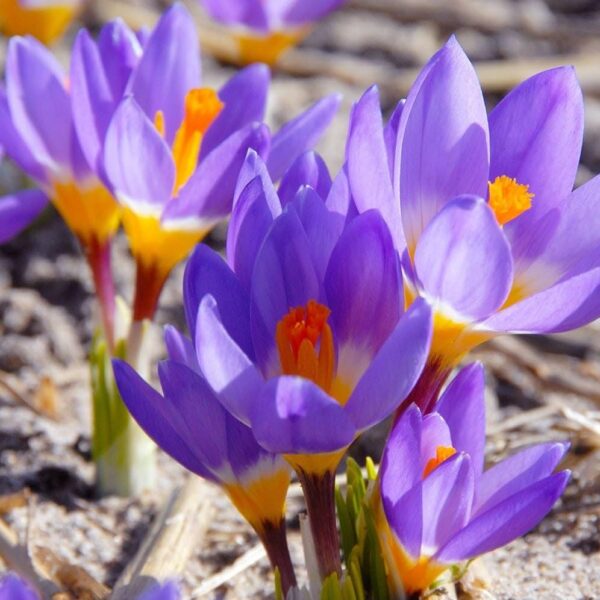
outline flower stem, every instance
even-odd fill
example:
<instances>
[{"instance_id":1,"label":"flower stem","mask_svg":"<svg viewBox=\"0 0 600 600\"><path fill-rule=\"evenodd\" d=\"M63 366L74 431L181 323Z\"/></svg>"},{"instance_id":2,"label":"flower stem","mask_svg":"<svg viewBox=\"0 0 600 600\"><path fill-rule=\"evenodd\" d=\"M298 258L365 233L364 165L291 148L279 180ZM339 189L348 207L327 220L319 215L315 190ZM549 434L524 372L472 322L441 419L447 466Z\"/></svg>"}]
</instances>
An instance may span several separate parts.
<instances>
[{"instance_id":1,"label":"flower stem","mask_svg":"<svg viewBox=\"0 0 600 600\"><path fill-rule=\"evenodd\" d=\"M142 491L153 488L156 476L155 446L132 418L121 398L115 383L106 343L98 336L94 342L90 358L92 376L93 412L92 454L96 465L96 484L99 495L104 496L112 494L122 496L139 495ZM117 354L124 355L123 348L117 348Z\"/></svg>"},{"instance_id":2,"label":"flower stem","mask_svg":"<svg viewBox=\"0 0 600 600\"><path fill-rule=\"evenodd\" d=\"M279 524L268 522L263 523L259 536L264 546L270 561L273 568L279 570L284 597L287 597L288 590L297 585L296 578L289 551L286 534L285 522L282 518Z\"/></svg>"},{"instance_id":3,"label":"flower stem","mask_svg":"<svg viewBox=\"0 0 600 600\"><path fill-rule=\"evenodd\" d=\"M394 417L394 423L396 423L406 409L413 403L419 407L423 414L427 414L433 410L439 393L452 369L443 367L436 362L429 360L414 387L408 396L396 411Z\"/></svg>"},{"instance_id":4,"label":"flower stem","mask_svg":"<svg viewBox=\"0 0 600 600\"><path fill-rule=\"evenodd\" d=\"M114 326L115 304L115 295L114 282L111 267L111 239L101 242L96 238L92 238L91 241L81 244L92 273L96 294L100 307L103 330L111 352L114 348Z\"/></svg>"},{"instance_id":5,"label":"flower stem","mask_svg":"<svg viewBox=\"0 0 600 600\"><path fill-rule=\"evenodd\" d=\"M340 544L335 511L335 473L329 470L321 474L308 473L298 468L296 472L302 486L307 507L308 515L319 567L319 571L322 581L334 572L341 576Z\"/></svg>"},{"instance_id":6,"label":"flower stem","mask_svg":"<svg viewBox=\"0 0 600 600\"><path fill-rule=\"evenodd\" d=\"M138 259L136 262L136 279L133 306L133 321L141 321L145 319L152 320L154 316L158 303L159 298L168 274L163 274L155 263L147 264Z\"/></svg>"}]
</instances>

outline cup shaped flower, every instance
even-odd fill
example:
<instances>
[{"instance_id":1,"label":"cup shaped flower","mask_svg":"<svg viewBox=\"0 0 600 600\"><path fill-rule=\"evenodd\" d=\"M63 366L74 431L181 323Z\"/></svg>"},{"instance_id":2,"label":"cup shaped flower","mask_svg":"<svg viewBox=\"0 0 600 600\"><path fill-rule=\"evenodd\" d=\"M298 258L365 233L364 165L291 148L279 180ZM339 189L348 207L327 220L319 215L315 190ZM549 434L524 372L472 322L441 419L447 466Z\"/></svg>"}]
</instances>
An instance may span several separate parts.
<instances>
[{"instance_id":1,"label":"cup shaped flower","mask_svg":"<svg viewBox=\"0 0 600 600\"><path fill-rule=\"evenodd\" d=\"M0 579L0 600L38 600L39 596L34 591L26 582L14 573L9 572Z\"/></svg>"},{"instance_id":2,"label":"cup shaped flower","mask_svg":"<svg viewBox=\"0 0 600 600\"><path fill-rule=\"evenodd\" d=\"M49 45L61 37L69 25L78 14L83 6L83 0L0 0L0 30L6 36L21 35L32 35L44 44Z\"/></svg>"},{"instance_id":3,"label":"cup shaped flower","mask_svg":"<svg viewBox=\"0 0 600 600\"><path fill-rule=\"evenodd\" d=\"M250 427L259 443L269 451L284 455L303 483L323 576L331 573L340 557L334 518L329 520L328 506L333 510L333 477L344 452L361 432L382 420L401 403L419 377L429 349L431 314L426 302L418 301L403 315L402 280L392 238L380 214L375 210L353 217L333 208L339 197L322 160L314 152L301 157L284 178L278 195L260 157L250 152L240 182L249 181L235 202L227 242L228 265L215 251L200 245L188 261L184 281L185 308L201 370L225 407ZM325 201L313 187L296 185L306 176L325 197Z\"/></svg>"},{"instance_id":4,"label":"cup shaped flower","mask_svg":"<svg viewBox=\"0 0 600 600\"><path fill-rule=\"evenodd\" d=\"M273 137L263 120L270 76L265 65L253 65L237 74L217 92L200 86L200 58L196 31L191 17L183 7L176 5L163 17L146 43L143 56L131 77L130 94L121 102L111 118L102 119L95 116L102 110L102 95L91 91L103 85L87 76L89 69L82 68L78 72L82 79L87 77L88 101L86 119L96 144L89 145L101 150L103 170L116 196L123 207L123 224L138 266L138 291L134 305L134 321L152 317L162 285L171 270L212 227L230 213L237 176L250 147L266 157L270 149L274 156L269 165L274 177L279 178L298 154L316 142L335 113L339 100L337 96L329 96L286 125ZM82 64L101 53L83 39L81 45L86 57Z\"/></svg>"},{"instance_id":5,"label":"cup shaped flower","mask_svg":"<svg viewBox=\"0 0 600 600\"><path fill-rule=\"evenodd\" d=\"M224 25L238 29L235 35L239 48L240 61L247 64L254 62L264 62L268 64L275 64L283 52L300 41L309 33L311 25L342 5L345 0L321 0L317 2L308 2L301 0L293 0L285 2L278 0L199 0L202 6L212 19Z\"/></svg>"},{"instance_id":6,"label":"cup shaped flower","mask_svg":"<svg viewBox=\"0 0 600 600\"><path fill-rule=\"evenodd\" d=\"M232 416L225 410L214 392L200 373L193 345L190 340L169 326L165 336L169 359L159 364L159 374L163 395L154 390L127 362L113 360L115 379L120 393L129 411L142 428L165 452L190 471L220 486L260 537L274 566L279 568L285 590L296 583L287 547L284 518L285 500L290 480L290 469L282 458L265 450L258 445L250 429Z\"/></svg>"},{"instance_id":7,"label":"cup shaped flower","mask_svg":"<svg viewBox=\"0 0 600 600\"><path fill-rule=\"evenodd\" d=\"M569 477L569 471L553 472L568 448L566 443L548 443L531 446L505 459L484 472L485 426L484 376L482 365L473 364L462 369L443 394L433 412L424 416L416 405L410 405L394 426L382 457L379 492L381 500L376 519L384 557L388 566L389 582L395 597L403 597L401 590L409 594L426 590L451 566L459 565L508 543L534 528L550 510L565 488Z\"/></svg>"},{"instance_id":8,"label":"cup shaped flower","mask_svg":"<svg viewBox=\"0 0 600 600\"><path fill-rule=\"evenodd\" d=\"M74 123L74 108L67 74L49 51L38 41L29 37L13 37L9 43L6 66L5 87L0 90L0 144L7 154L39 187L38 191L27 190L1 200L3 211L22 206L19 219L9 226L11 236L37 213L48 197L81 243L90 265L101 306L104 327L107 339L112 340L114 309L114 292L110 267L110 241L119 224L119 206L85 157ZM131 43L138 43L132 35Z\"/></svg>"},{"instance_id":9,"label":"cup shaped flower","mask_svg":"<svg viewBox=\"0 0 600 600\"><path fill-rule=\"evenodd\" d=\"M383 131L376 90L369 90L354 109L354 129L348 141L348 166L351 190L359 211L379 207L393 231L398 250L403 253L403 269L410 288L409 302L417 295L425 296L435 309L431 369L446 373L473 347L491 337L506 332L536 333L565 331L586 324L600 315L600 227L593 225L600 216L600 178L596 178L572 192L582 144L583 110L581 92L572 67L562 67L539 73L516 87L487 115L480 85L473 67L454 37L424 67L407 97ZM366 173L378 172L377 194L367 197Z\"/></svg>"}]
</instances>

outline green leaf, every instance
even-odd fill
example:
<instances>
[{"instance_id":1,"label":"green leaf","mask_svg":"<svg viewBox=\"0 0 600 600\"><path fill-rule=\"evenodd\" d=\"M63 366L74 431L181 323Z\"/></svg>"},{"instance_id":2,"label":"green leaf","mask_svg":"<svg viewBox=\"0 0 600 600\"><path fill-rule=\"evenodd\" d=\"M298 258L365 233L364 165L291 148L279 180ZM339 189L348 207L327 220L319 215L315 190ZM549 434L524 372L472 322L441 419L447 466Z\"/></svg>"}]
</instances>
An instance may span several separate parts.
<instances>
[{"instance_id":1,"label":"green leaf","mask_svg":"<svg viewBox=\"0 0 600 600\"><path fill-rule=\"evenodd\" d=\"M342 548L344 559L347 565L353 548L357 542L355 531L354 521L352 520L348 506L339 488L336 486L335 493L335 499L336 503L338 520L340 529Z\"/></svg>"}]
</instances>

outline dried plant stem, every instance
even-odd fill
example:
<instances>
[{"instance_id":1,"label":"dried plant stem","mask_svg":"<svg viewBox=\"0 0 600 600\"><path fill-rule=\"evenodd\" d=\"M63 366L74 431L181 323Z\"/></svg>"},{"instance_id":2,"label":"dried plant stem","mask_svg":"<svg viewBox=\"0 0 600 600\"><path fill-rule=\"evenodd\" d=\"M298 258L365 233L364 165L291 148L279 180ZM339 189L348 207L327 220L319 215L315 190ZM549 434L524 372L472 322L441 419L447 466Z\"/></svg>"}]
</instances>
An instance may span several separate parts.
<instances>
[{"instance_id":1,"label":"dried plant stem","mask_svg":"<svg viewBox=\"0 0 600 600\"><path fill-rule=\"evenodd\" d=\"M132 600L136 598L154 582L176 577L182 572L192 551L199 545L202 537L208 528L213 512L209 484L192 475L181 489L170 497L161 513L156 519L138 552L121 575L114 588L111 600Z\"/></svg>"}]
</instances>

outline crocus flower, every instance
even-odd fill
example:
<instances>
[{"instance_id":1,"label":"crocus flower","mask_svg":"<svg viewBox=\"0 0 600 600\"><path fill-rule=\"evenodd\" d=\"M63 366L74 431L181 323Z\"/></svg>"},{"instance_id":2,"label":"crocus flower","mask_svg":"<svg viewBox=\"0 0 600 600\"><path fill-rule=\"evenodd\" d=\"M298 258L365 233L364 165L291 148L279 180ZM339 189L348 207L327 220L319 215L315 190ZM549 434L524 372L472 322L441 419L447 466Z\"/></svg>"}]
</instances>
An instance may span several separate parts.
<instances>
[{"instance_id":1,"label":"crocus flower","mask_svg":"<svg viewBox=\"0 0 600 600\"><path fill-rule=\"evenodd\" d=\"M0 93L0 143L9 157L39 185L40 194L29 190L0 201L7 207L20 205L32 216L43 202L40 193L50 199L80 242L90 264L103 310L103 318L107 336L111 337L114 296L110 268L110 241L119 223L119 206L84 157L81 144L75 130L67 75L49 51L33 38L14 37L10 40L7 58L5 88ZM31 207L24 208L26 202L31 202Z\"/></svg>"},{"instance_id":2,"label":"crocus flower","mask_svg":"<svg viewBox=\"0 0 600 600\"><path fill-rule=\"evenodd\" d=\"M0 0L0 29L2 33L9 36L16 35L32 35L46 45L50 44L62 36L69 25L79 12L83 4L83 0Z\"/></svg>"},{"instance_id":3,"label":"crocus flower","mask_svg":"<svg viewBox=\"0 0 600 600\"><path fill-rule=\"evenodd\" d=\"M403 597L402 590L409 594L426 590L446 570L506 544L534 528L550 510L565 488L569 477L568 470L552 474L569 446L563 443L546 443L529 447L484 471L485 425L484 377L482 365L474 364L463 369L450 384L432 413L424 416L416 405L411 405L395 425L385 448L380 473L380 493L383 507L376 519L393 597Z\"/></svg>"},{"instance_id":4,"label":"crocus flower","mask_svg":"<svg viewBox=\"0 0 600 600\"><path fill-rule=\"evenodd\" d=\"M23 579L13 573L9 573L0 578L0 600L38 600L38 596Z\"/></svg>"},{"instance_id":5,"label":"crocus flower","mask_svg":"<svg viewBox=\"0 0 600 600\"><path fill-rule=\"evenodd\" d=\"M600 213L600 177L572 192L582 143L583 108L580 88L571 67L552 69L531 77L508 94L488 116L475 70L453 37L424 68L407 97L383 131L376 90L369 90L355 109L356 128L348 143L348 169L351 191L359 212L379 206L392 230L398 251L402 254L409 304L416 295L427 298L435 313L431 355L422 387L430 391L417 399L424 410L451 369L471 348L502 332L539 333L566 331L583 325L600 316L600 227L594 225ZM367 178L375 172L375 184Z\"/></svg>"},{"instance_id":6,"label":"crocus flower","mask_svg":"<svg viewBox=\"0 0 600 600\"><path fill-rule=\"evenodd\" d=\"M238 30L235 35L239 48L240 60L245 63L260 62L275 64L283 52L300 41L309 33L311 25L342 5L345 0L321 0L317 2L307 2L303 0L289 0L285 2L277 0L199 0L211 18L220 23Z\"/></svg>"},{"instance_id":7,"label":"crocus flower","mask_svg":"<svg viewBox=\"0 0 600 600\"><path fill-rule=\"evenodd\" d=\"M337 110L339 97L327 97L287 124L273 137L263 121L270 76L265 65L253 65L238 73L217 92L201 85L198 41L192 19L182 6L176 6L163 17L146 43L143 57L132 77L131 96L122 101L110 121L95 115L102 114L102 95L90 91L103 86L89 76L91 69L81 68L78 72L89 90L85 121L89 124L90 147L103 148L103 169L115 195L123 206L123 221L138 268L138 280L133 319L138 321L152 316L163 283L171 270L212 227L230 213L237 176L249 147L267 158L270 172L278 180L298 155L315 144ZM80 65L99 60L100 50L92 48L89 41L80 46L85 55Z\"/></svg>"},{"instance_id":8,"label":"crocus flower","mask_svg":"<svg viewBox=\"0 0 600 600\"><path fill-rule=\"evenodd\" d=\"M192 342L170 326L165 336L169 359L159 364L159 375L164 395L158 394L126 361L113 361L115 378L122 397L132 415L149 436L168 454L190 471L220 486L257 533L264 545L273 565L279 569L285 590L296 584L286 541L284 516L286 496L290 480L290 469L282 458L266 451L259 446L249 428L230 415L222 406L214 392L200 373Z\"/></svg>"},{"instance_id":9,"label":"crocus flower","mask_svg":"<svg viewBox=\"0 0 600 600\"><path fill-rule=\"evenodd\" d=\"M303 483L323 577L339 568L339 550L333 512L333 482L335 471L347 447L363 431L383 419L404 399L418 378L427 355L431 323L429 307L419 300L403 315L402 281L390 233L378 211L371 211L349 220L347 215L331 206L340 205L338 186L333 186L323 161L314 153L301 157L284 178L278 196L261 158L251 152L241 175L241 182L249 181L235 202L227 242L227 264L215 251L200 245L188 261L184 281L185 308L202 372L223 403L239 419L250 426L260 445L272 452L284 455ZM302 182L301 175L312 172L312 181L324 196Z\"/></svg>"}]
</instances>

